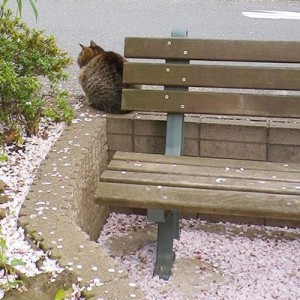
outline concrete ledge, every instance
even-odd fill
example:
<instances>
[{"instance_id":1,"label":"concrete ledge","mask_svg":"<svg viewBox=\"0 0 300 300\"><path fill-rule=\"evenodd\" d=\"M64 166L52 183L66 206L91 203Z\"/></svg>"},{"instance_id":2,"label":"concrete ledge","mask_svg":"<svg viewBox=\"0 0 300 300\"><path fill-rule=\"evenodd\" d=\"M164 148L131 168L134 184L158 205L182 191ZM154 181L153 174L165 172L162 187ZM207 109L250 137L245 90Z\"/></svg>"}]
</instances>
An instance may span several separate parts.
<instances>
[{"instance_id":1,"label":"concrete ledge","mask_svg":"<svg viewBox=\"0 0 300 300\"><path fill-rule=\"evenodd\" d=\"M144 299L144 295L136 288L129 286L128 274L122 270L119 264L102 251L94 240L98 237L101 229L108 215L108 207L94 204L93 197L95 188L101 173L107 164L106 120L90 109L80 111L80 117L76 119L77 123L67 128L52 148L39 170L36 179L20 212L19 224L24 228L27 235L37 243L45 251L51 253L51 257L56 258L61 266L71 270L77 277L81 286L91 287L85 291L85 296L95 300L99 298L108 299L130 299L133 294L138 299ZM101 280L99 285L90 286L96 278Z\"/></svg>"}]
</instances>

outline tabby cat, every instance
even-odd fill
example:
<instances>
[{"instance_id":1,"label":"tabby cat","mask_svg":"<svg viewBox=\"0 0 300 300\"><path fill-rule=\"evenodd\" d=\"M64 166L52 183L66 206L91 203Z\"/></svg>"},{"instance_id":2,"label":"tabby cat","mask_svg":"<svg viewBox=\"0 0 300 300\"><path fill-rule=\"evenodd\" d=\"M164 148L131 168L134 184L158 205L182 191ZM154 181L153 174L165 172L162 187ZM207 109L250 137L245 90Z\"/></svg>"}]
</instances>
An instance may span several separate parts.
<instances>
[{"instance_id":1,"label":"tabby cat","mask_svg":"<svg viewBox=\"0 0 300 300\"><path fill-rule=\"evenodd\" d=\"M102 111L110 113L121 113L121 98L122 82L123 64L126 60L120 55L111 51L106 51L93 41L91 40L89 48L80 44L82 49L78 56L77 62L80 68L79 77L79 81L86 95L91 106Z\"/></svg>"}]
</instances>

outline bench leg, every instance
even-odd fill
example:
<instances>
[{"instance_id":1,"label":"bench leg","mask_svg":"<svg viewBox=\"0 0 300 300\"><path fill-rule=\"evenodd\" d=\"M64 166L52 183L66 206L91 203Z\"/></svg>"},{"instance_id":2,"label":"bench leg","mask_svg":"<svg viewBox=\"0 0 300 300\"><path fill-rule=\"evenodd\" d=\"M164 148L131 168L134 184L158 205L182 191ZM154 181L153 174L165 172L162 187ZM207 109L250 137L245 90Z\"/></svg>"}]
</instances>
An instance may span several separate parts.
<instances>
[{"instance_id":1,"label":"bench leg","mask_svg":"<svg viewBox=\"0 0 300 300\"><path fill-rule=\"evenodd\" d=\"M166 217L165 222L159 222L158 225L157 251L155 268L154 271L154 275L158 275L160 279L168 280L171 273L171 269L174 261L175 255L173 251L173 238L179 239L179 224L178 211L172 209Z\"/></svg>"}]
</instances>

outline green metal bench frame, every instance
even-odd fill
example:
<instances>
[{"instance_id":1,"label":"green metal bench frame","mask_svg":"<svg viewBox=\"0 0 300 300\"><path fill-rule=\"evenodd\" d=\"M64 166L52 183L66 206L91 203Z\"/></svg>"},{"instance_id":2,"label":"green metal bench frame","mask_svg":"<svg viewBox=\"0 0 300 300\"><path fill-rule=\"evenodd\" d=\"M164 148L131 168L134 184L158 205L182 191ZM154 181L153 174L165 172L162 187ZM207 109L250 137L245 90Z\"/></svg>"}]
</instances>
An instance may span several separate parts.
<instances>
[{"instance_id":1,"label":"green metal bench frame","mask_svg":"<svg viewBox=\"0 0 300 300\"><path fill-rule=\"evenodd\" d=\"M156 260L154 272L154 275L158 275L162 279L168 280L171 273L171 269L174 261L173 244L173 239L179 239L179 214L177 210L166 211L162 210L148 209L147 214L148 220L154 222L158 222L158 228L157 247ZM181 156L183 152L184 132L184 114L172 113L168 113L167 117L166 134L166 138L165 155ZM172 30L171 37L187 37L188 33L185 29ZM186 87L177 88L169 87L165 87L164 90L187 90ZM188 61L172 60L167 60L166 63L188 63Z\"/></svg>"}]
</instances>

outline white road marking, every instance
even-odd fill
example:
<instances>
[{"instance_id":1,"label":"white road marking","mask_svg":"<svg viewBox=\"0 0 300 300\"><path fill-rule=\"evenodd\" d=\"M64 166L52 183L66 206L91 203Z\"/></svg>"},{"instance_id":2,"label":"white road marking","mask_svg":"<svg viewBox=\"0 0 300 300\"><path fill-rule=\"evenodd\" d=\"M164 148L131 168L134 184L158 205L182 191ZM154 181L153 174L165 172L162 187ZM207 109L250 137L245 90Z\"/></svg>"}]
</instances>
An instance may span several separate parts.
<instances>
[{"instance_id":1,"label":"white road marking","mask_svg":"<svg viewBox=\"0 0 300 300\"><path fill-rule=\"evenodd\" d=\"M262 11L243 12L241 13L245 16L250 18L254 18L273 19L289 19L293 20L300 19L300 12L280 11L276 11L260 10Z\"/></svg>"}]
</instances>

